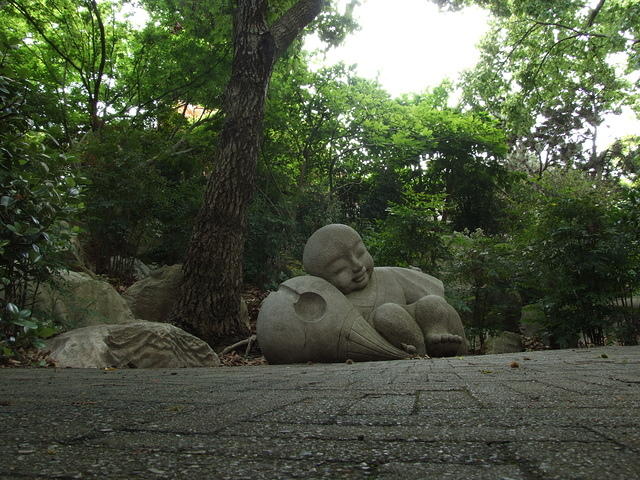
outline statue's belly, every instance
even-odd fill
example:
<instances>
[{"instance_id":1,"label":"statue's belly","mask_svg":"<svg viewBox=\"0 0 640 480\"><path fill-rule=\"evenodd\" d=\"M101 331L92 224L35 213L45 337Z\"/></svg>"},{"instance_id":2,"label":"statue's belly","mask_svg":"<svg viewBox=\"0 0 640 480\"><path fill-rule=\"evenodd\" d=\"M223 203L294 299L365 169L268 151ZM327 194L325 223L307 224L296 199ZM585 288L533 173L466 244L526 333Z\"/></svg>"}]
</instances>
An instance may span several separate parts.
<instances>
[{"instance_id":1,"label":"statue's belly","mask_svg":"<svg viewBox=\"0 0 640 480\"><path fill-rule=\"evenodd\" d=\"M371 324L372 313L377 307L385 303L394 303L402 305L406 304L404 293L400 285L394 277L392 272L384 269L374 268L374 271L367 287L359 291L352 292L346 295L347 299L356 307L367 321Z\"/></svg>"}]
</instances>

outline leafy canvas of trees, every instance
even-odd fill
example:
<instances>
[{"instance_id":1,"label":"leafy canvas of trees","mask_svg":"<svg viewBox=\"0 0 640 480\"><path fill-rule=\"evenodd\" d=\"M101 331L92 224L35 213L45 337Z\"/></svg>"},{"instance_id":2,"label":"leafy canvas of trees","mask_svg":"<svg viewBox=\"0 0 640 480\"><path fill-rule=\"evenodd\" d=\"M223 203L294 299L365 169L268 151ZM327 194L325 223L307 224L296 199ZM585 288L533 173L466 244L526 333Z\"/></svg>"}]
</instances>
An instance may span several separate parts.
<instances>
[{"instance_id":1,"label":"leafy canvas of trees","mask_svg":"<svg viewBox=\"0 0 640 480\"><path fill-rule=\"evenodd\" d=\"M275 62L266 96L259 155L246 220L245 244L240 263L244 283L268 290L301 271L300 256L307 236L326 223L349 223L361 233L377 265L414 266L445 280L449 300L463 316L468 334L482 345L487 335L503 330L518 331L522 308L554 346L613 343L635 344L639 341L640 247L640 132L605 145L598 140L608 118L626 108L640 110L640 3L634 1L440 0L442 8L457 9L474 2L492 11L492 27L480 45L481 59L475 68L432 89L393 99L376 81L358 77L349 64L312 69L300 35ZM217 173L222 157L216 154L228 109L224 102L234 63L234 17L239 1L143 0L137 3L112 0L7 0L0 8L0 355L11 356L16 348L58 332L56 321L32 310L33 290L72 264L69 251L81 252L85 267L120 283L130 282L132 258L158 265L183 263L209 177ZM344 12L328 1L306 30L319 32L328 45L338 43L356 26L351 16L353 4ZM270 23L301 1L271 1L264 17ZM150 20L143 26L133 25L132 6L146 11ZM242 158L233 167L242 170Z\"/></svg>"}]
</instances>

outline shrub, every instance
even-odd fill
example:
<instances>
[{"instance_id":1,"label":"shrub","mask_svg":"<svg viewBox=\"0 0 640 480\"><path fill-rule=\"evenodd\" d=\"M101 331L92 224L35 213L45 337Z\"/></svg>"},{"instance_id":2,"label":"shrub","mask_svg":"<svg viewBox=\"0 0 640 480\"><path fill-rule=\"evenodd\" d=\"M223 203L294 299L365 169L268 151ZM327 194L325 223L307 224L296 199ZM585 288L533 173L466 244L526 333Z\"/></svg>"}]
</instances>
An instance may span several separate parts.
<instances>
[{"instance_id":1,"label":"shrub","mask_svg":"<svg viewBox=\"0 0 640 480\"><path fill-rule=\"evenodd\" d=\"M447 250L443 239L446 228L438 218L444 206L444 196L413 193L407 189L404 195L405 199L403 203L391 203L387 210L388 214L386 218L378 221L373 230L366 235L366 243L377 265L408 266L416 266L428 273L436 275L439 268L439 261L447 255Z\"/></svg>"},{"instance_id":2,"label":"shrub","mask_svg":"<svg viewBox=\"0 0 640 480\"><path fill-rule=\"evenodd\" d=\"M74 229L70 227L70 221L82 206L79 198L80 193L71 158L57 151L49 145L54 141L43 133L32 130L32 122L21 114L22 102L19 84L5 77L0 77L0 99L3 121L0 127L1 160L0 173L0 290L0 356L13 355L16 346L28 345L55 332L55 325L43 318L36 318L31 311L38 285L47 280L62 266L62 253L69 249Z\"/></svg>"}]
</instances>

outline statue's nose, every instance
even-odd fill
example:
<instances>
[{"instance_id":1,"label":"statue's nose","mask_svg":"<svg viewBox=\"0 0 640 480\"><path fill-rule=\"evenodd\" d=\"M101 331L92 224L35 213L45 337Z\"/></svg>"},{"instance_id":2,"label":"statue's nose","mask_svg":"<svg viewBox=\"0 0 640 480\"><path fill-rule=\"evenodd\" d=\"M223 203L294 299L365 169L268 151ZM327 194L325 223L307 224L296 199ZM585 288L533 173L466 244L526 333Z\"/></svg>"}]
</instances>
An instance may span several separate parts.
<instances>
[{"instance_id":1,"label":"statue's nose","mask_svg":"<svg viewBox=\"0 0 640 480\"><path fill-rule=\"evenodd\" d=\"M365 268L364 264L361 261L354 257L353 259L352 257L352 269L354 273L362 272Z\"/></svg>"}]
</instances>

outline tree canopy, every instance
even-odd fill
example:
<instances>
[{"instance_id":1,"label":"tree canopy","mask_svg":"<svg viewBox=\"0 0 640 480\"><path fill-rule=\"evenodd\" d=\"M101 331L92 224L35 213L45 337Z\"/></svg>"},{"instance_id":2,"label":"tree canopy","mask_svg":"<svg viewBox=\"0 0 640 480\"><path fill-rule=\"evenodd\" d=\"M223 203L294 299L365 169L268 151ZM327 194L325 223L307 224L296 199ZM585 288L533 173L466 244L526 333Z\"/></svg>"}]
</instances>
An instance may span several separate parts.
<instances>
[{"instance_id":1,"label":"tree canopy","mask_svg":"<svg viewBox=\"0 0 640 480\"><path fill-rule=\"evenodd\" d=\"M535 0L436 0L450 10L474 3L492 12L491 29L480 45L481 61L457 80L394 99L377 81L359 77L349 64L312 67L302 39L305 32L316 31L329 46L339 43L355 28L354 9L367 7L356 0L343 5L316 0L226 1L145 0L138 5L149 21L135 26L129 3L112 0L7 0L0 9L0 82L2 154L0 207L1 355L10 355L23 343L57 332L61 325L46 312L33 311L28 285L49 280L62 268L71 266L64 256L74 242L82 247L85 268L128 286L134 258L156 265L184 263L186 281L171 320L214 344L248 333L240 320L240 292L245 284L267 289L302 271L300 260L305 239L317 228L331 222L349 223L361 232L377 263L417 267L442 277L449 286L448 295L481 345L491 331L516 328L519 305L539 311L538 322L556 344L638 342L640 320L630 307L639 291L638 184L640 137L625 137L603 146L598 137L604 118L625 108L638 109L640 5L628 0L542 2Z\"/></svg>"}]
</instances>

